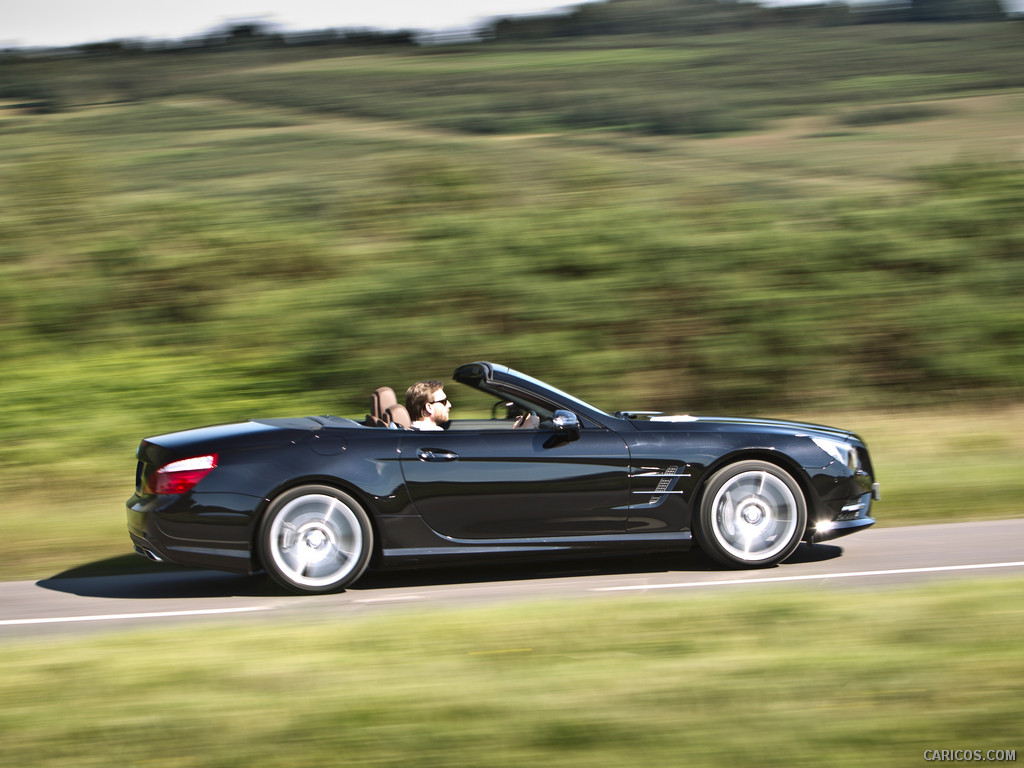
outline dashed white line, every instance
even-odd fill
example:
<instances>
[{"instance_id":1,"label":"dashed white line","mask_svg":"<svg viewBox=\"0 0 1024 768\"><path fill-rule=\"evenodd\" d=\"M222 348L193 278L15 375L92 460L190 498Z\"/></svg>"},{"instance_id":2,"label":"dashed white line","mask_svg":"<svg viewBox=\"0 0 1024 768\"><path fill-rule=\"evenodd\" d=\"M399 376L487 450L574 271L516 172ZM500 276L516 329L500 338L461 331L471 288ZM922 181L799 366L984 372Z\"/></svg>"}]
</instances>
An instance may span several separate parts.
<instances>
[{"instance_id":1,"label":"dashed white line","mask_svg":"<svg viewBox=\"0 0 1024 768\"><path fill-rule=\"evenodd\" d=\"M423 596L419 595L400 595L398 596L394 596L374 598L366 598L353 600L352 602L358 604L369 604L391 602L405 602L423 599Z\"/></svg>"},{"instance_id":2,"label":"dashed white line","mask_svg":"<svg viewBox=\"0 0 1024 768\"><path fill-rule=\"evenodd\" d=\"M0 626L12 626L50 624L77 622L124 620L155 618L230 614L266 610L272 606L251 606L230 608L156 612L56 617L0 620Z\"/></svg>"},{"instance_id":3,"label":"dashed white line","mask_svg":"<svg viewBox=\"0 0 1024 768\"><path fill-rule=\"evenodd\" d=\"M620 591L638 591L654 589L672 589L729 585L740 585L837 579L892 575L898 575L1003 568L1024 567L1024 561L912 568L849 572L812 574L789 576L672 583L635 585L595 588L591 590L599 592Z\"/></svg>"},{"instance_id":4,"label":"dashed white line","mask_svg":"<svg viewBox=\"0 0 1024 768\"><path fill-rule=\"evenodd\" d=\"M732 585L745 585L837 579L862 578L879 576L933 573L972 570L1017 568L1024 567L1024 561L894 569L754 578L742 578L708 581L644 584L591 588L592 592L638 591L661 589L675 589ZM0 626L16 626L161 618L221 615L270 610L275 606L264 605L227 608L72 616L0 620ZM424 595L408 595L358 599L352 602L365 604L372 603L410 601L424 599Z\"/></svg>"}]
</instances>

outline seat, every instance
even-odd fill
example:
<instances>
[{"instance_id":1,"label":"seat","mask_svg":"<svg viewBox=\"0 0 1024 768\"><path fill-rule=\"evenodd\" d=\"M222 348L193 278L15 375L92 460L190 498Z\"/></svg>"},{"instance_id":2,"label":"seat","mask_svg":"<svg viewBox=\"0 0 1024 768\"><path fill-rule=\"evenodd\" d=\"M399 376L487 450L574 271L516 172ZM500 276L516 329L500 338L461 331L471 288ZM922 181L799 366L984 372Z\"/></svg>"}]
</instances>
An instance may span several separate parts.
<instances>
[{"instance_id":1,"label":"seat","mask_svg":"<svg viewBox=\"0 0 1024 768\"><path fill-rule=\"evenodd\" d=\"M394 429L400 428L403 429L410 429L412 421L408 411L404 405L396 404L390 406L385 410L383 420L387 427Z\"/></svg>"},{"instance_id":2,"label":"seat","mask_svg":"<svg viewBox=\"0 0 1024 768\"><path fill-rule=\"evenodd\" d=\"M369 426L387 426L387 422L385 416L387 409L397 404L397 398L393 389L387 386L383 386L376 389L371 397L371 408L365 423Z\"/></svg>"}]
</instances>

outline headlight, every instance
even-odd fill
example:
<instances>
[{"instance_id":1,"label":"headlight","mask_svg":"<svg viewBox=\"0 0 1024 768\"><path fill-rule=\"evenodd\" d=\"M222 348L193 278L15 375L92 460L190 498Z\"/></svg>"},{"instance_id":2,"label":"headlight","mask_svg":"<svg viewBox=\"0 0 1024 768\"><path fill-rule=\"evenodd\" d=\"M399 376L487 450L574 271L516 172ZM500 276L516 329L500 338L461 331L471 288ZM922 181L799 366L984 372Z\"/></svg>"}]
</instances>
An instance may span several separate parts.
<instances>
[{"instance_id":1,"label":"headlight","mask_svg":"<svg viewBox=\"0 0 1024 768\"><path fill-rule=\"evenodd\" d=\"M816 445L833 459L855 471L860 469L859 457L855 447L847 443L827 438L815 437L811 439Z\"/></svg>"}]
</instances>

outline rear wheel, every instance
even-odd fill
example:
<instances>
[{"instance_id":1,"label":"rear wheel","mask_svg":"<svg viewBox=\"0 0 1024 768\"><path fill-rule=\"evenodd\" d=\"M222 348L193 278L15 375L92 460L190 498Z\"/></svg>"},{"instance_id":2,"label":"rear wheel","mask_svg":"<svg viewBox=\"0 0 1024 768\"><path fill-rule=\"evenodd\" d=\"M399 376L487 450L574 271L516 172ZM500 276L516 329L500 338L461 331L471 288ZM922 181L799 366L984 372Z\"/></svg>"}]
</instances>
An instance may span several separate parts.
<instances>
[{"instance_id":1,"label":"rear wheel","mask_svg":"<svg viewBox=\"0 0 1024 768\"><path fill-rule=\"evenodd\" d=\"M307 485L285 492L271 503L261 525L259 545L262 563L266 571L276 582L293 591L305 593L323 593L338 590L354 582L368 566L373 547L373 534L368 515L351 496L329 486Z\"/></svg>"},{"instance_id":2,"label":"rear wheel","mask_svg":"<svg viewBox=\"0 0 1024 768\"><path fill-rule=\"evenodd\" d=\"M803 535L807 517L806 501L800 487L791 475L776 465L762 461L748 460L729 465L715 473L704 491L694 532L701 547L709 556L730 567L750 568L774 565L788 557L797 547Z\"/></svg>"}]
</instances>

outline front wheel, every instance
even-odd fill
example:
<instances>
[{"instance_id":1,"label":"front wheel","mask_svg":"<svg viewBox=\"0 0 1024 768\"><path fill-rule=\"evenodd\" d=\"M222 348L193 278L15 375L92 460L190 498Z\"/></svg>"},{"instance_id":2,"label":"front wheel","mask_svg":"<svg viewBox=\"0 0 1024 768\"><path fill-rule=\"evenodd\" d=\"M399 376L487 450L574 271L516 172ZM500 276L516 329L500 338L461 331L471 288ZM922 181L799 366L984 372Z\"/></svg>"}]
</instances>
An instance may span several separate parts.
<instances>
[{"instance_id":1,"label":"front wheel","mask_svg":"<svg viewBox=\"0 0 1024 768\"><path fill-rule=\"evenodd\" d=\"M788 557L797 547L803 535L807 517L806 501L800 487L791 475L776 465L764 461L748 460L728 465L714 474L704 491L694 532L700 546L709 556L730 567L751 568L774 565Z\"/></svg>"},{"instance_id":2,"label":"front wheel","mask_svg":"<svg viewBox=\"0 0 1024 768\"><path fill-rule=\"evenodd\" d=\"M268 575L281 585L293 591L304 593L325 593L340 589L354 582L368 566L373 547L373 534L368 516L352 497L329 486L310 485L296 488L282 494L271 503L261 525L259 544L262 563Z\"/></svg>"}]
</instances>

